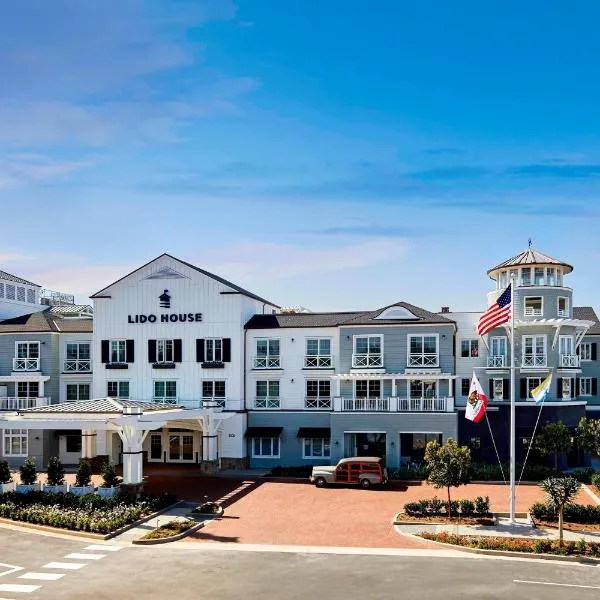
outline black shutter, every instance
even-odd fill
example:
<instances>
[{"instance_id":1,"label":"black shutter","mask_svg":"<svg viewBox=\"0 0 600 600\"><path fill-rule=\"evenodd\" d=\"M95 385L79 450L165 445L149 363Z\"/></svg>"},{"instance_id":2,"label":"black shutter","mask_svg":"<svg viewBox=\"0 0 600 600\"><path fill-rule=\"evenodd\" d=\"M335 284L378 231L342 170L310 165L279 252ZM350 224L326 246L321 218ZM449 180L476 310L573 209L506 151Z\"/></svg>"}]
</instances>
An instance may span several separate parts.
<instances>
[{"instance_id":1,"label":"black shutter","mask_svg":"<svg viewBox=\"0 0 600 600\"><path fill-rule=\"evenodd\" d=\"M598 379L596 378L592 378L591 382L592 386L592 396L597 396L598 394Z\"/></svg>"},{"instance_id":2,"label":"black shutter","mask_svg":"<svg viewBox=\"0 0 600 600\"><path fill-rule=\"evenodd\" d=\"M455 398L455 394L456 380L451 380L450 384L451 392L451 397Z\"/></svg>"},{"instance_id":3,"label":"black shutter","mask_svg":"<svg viewBox=\"0 0 600 600\"><path fill-rule=\"evenodd\" d=\"M572 378L571 379L571 398L575 398L577 396L577 392L576 388L578 381L578 379L574 377Z\"/></svg>"},{"instance_id":4,"label":"black shutter","mask_svg":"<svg viewBox=\"0 0 600 600\"><path fill-rule=\"evenodd\" d=\"M102 340L101 343L101 361L102 363L106 363L110 362L110 353L109 340Z\"/></svg>"},{"instance_id":5,"label":"black shutter","mask_svg":"<svg viewBox=\"0 0 600 600\"><path fill-rule=\"evenodd\" d=\"M488 398L489 400L493 400L494 398L494 381L491 377L489 380L489 393Z\"/></svg>"},{"instance_id":6,"label":"black shutter","mask_svg":"<svg viewBox=\"0 0 600 600\"><path fill-rule=\"evenodd\" d=\"M562 378L557 378L557 398L558 400L562 399Z\"/></svg>"},{"instance_id":7,"label":"black shutter","mask_svg":"<svg viewBox=\"0 0 600 600\"><path fill-rule=\"evenodd\" d=\"M463 396L468 396L469 392L470 384L470 380L464 377L461 381L461 391Z\"/></svg>"},{"instance_id":8,"label":"black shutter","mask_svg":"<svg viewBox=\"0 0 600 600\"><path fill-rule=\"evenodd\" d=\"M180 339L176 339L173 341L174 347L174 362L179 363L183 362L182 361L182 340Z\"/></svg>"},{"instance_id":9,"label":"black shutter","mask_svg":"<svg viewBox=\"0 0 600 600\"><path fill-rule=\"evenodd\" d=\"M521 378L520 381L520 398L522 399L526 399L527 397L527 379L525 378Z\"/></svg>"},{"instance_id":10,"label":"black shutter","mask_svg":"<svg viewBox=\"0 0 600 600\"><path fill-rule=\"evenodd\" d=\"M503 379L503 399L508 400L510 399L510 379Z\"/></svg>"},{"instance_id":11,"label":"black shutter","mask_svg":"<svg viewBox=\"0 0 600 600\"><path fill-rule=\"evenodd\" d=\"M224 338L222 341L222 346L223 362L231 362L231 339L229 338Z\"/></svg>"},{"instance_id":12,"label":"black shutter","mask_svg":"<svg viewBox=\"0 0 600 600\"><path fill-rule=\"evenodd\" d=\"M196 361L199 362L204 362L205 360L205 340L203 339L197 339L196 342Z\"/></svg>"},{"instance_id":13,"label":"black shutter","mask_svg":"<svg viewBox=\"0 0 600 600\"><path fill-rule=\"evenodd\" d=\"M597 361L597 344L598 343L595 342L591 343L591 360L595 361L596 359Z\"/></svg>"},{"instance_id":14,"label":"black shutter","mask_svg":"<svg viewBox=\"0 0 600 600\"><path fill-rule=\"evenodd\" d=\"M156 340L148 340L148 362L151 363L155 363L157 360L157 344Z\"/></svg>"},{"instance_id":15,"label":"black shutter","mask_svg":"<svg viewBox=\"0 0 600 600\"><path fill-rule=\"evenodd\" d=\"M126 340L126 362L129 363L133 363L134 361L134 340Z\"/></svg>"}]
</instances>

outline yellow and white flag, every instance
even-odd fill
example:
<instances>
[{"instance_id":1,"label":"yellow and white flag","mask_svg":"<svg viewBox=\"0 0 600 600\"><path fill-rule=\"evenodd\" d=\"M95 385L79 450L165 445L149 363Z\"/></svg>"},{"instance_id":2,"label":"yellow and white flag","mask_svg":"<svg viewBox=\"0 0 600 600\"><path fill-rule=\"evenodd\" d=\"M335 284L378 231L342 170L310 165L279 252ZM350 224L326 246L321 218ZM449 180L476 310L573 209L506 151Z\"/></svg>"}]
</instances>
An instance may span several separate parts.
<instances>
[{"instance_id":1,"label":"yellow and white flag","mask_svg":"<svg viewBox=\"0 0 600 600\"><path fill-rule=\"evenodd\" d=\"M540 404L544 402L548 395L550 390L552 379L553 374L551 372L542 382L542 383L531 391L531 395L534 400L536 404Z\"/></svg>"}]
</instances>

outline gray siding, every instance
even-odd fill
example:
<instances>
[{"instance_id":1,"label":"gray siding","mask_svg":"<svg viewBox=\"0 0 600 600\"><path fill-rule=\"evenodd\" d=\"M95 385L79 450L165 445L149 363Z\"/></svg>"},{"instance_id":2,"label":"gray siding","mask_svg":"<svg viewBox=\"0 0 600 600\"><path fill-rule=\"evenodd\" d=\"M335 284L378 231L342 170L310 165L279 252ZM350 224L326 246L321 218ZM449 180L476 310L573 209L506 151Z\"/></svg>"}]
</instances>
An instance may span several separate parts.
<instances>
[{"instance_id":1,"label":"gray siding","mask_svg":"<svg viewBox=\"0 0 600 600\"><path fill-rule=\"evenodd\" d=\"M514 294L515 310L515 319L521 321L529 321L541 318L558 318L558 297L568 297L570 313L572 315L573 306L572 297L572 290L566 288L560 289L549 287L517 287ZM524 301L526 297L543 297L543 317L525 316L524 311Z\"/></svg>"}]
</instances>

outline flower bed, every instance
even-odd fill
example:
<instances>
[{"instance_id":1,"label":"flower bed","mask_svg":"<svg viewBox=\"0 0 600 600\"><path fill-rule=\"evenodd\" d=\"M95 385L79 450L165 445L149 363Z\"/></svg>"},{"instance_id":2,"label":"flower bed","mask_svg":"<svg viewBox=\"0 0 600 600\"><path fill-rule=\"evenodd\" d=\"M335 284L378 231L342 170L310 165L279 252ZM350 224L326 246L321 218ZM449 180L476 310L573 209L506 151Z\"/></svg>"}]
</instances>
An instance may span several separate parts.
<instances>
[{"instance_id":1,"label":"flower bed","mask_svg":"<svg viewBox=\"0 0 600 600\"><path fill-rule=\"evenodd\" d=\"M432 499L426 499L408 503L404 505L404 513L409 516L418 518L441 517L449 518L448 503L436 497ZM464 499L451 502L451 511L452 516L483 518L487 518L492 517L489 508L489 497L484 498L480 496L473 500Z\"/></svg>"},{"instance_id":2,"label":"flower bed","mask_svg":"<svg viewBox=\"0 0 600 600\"><path fill-rule=\"evenodd\" d=\"M159 539L163 539L177 536L187 531L196 524L194 521L188 520L182 521L174 520L149 532L140 539L144 540Z\"/></svg>"},{"instance_id":3,"label":"flower bed","mask_svg":"<svg viewBox=\"0 0 600 600\"><path fill-rule=\"evenodd\" d=\"M582 556L600 558L600 543L581 540L577 542L566 542L563 547L559 546L558 541L521 538L481 536L458 536L444 532L440 533L422 533L418 536L427 540L477 549L529 553Z\"/></svg>"},{"instance_id":4,"label":"flower bed","mask_svg":"<svg viewBox=\"0 0 600 600\"><path fill-rule=\"evenodd\" d=\"M105 498L92 494L79 497L69 494L53 494L42 492L34 492L26 494L18 494L10 492L0 496L0 517L17 521L49 526L64 529L102 534L110 533L168 506L174 503L176 499L171 495L155 496L144 496L137 500L125 497Z\"/></svg>"},{"instance_id":5,"label":"flower bed","mask_svg":"<svg viewBox=\"0 0 600 600\"><path fill-rule=\"evenodd\" d=\"M450 524L457 525L455 524L481 526L492 526L496 525L496 520L492 517L463 517L456 514L451 518L444 514L438 515L437 516L429 515L415 516L404 513L399 513L395 519L395 523L409 524L413 523Z\"/></svg>"}]
</instances>

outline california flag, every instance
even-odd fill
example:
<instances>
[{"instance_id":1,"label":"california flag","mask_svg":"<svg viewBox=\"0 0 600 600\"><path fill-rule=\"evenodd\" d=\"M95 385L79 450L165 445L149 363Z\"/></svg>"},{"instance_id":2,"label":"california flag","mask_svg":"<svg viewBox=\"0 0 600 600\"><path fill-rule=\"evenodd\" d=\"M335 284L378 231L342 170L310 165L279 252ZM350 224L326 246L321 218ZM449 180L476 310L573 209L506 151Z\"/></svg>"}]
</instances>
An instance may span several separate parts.
<instances>
[{"instance_id":1,"label":"california flag","mask_svg":"<svg viewBox=\"0 0 600 600\"><path fill-rule=\"evenodd\" d=\"M466 406L465 418L474 422L478 423L484 415L487 406L488 400L487 396L484 393L480 383L476 375L474 373L473 375L469 391L468 400Z\"/></svg>"}]
</instances>

